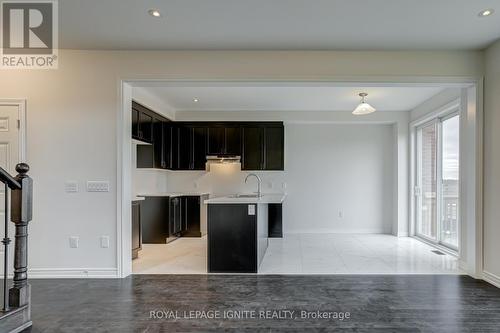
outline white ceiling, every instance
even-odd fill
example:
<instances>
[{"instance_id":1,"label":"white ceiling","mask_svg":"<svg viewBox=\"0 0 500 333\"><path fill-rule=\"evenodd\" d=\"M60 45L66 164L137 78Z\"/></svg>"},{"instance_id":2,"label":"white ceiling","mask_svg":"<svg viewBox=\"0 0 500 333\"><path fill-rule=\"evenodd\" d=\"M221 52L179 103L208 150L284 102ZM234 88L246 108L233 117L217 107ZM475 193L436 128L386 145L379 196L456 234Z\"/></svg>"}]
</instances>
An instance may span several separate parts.
<instances>
[{"instance_id":1,"label":"white ceiling","mask_svg":"<svg viewBox=\"0 0 500 333\"><path fill-rule=\"evenodd\" d=\"M153 50L192 49L237 49L256 50L270 49L360 50L379 50L482 49L500 37L500 0L140 0L63 0L58 2L60 7L60 35L62 48L85 49L149 49ZM495 8L497 13L487 18L479 18L477 14L485 8ZM151 8L158 8L163 15L160 19L151 17L146 11Z\"/></svg>"},{"instance_id":2,"label":"white ceiling","mask_svg":"<svg viewBox=\"0 0 500 333\"><path fill-rule=\"evenodd\" d=\"M443 90L443 87L331 87L297 86L208 86L202 87L185 86L181 87L153 87L141 88L152 94L177 111L326 111L352 111L360 101L358 94L363 91L368 93L367 101L379 111L409 111ZM194 102L194 98L198 98L199 102Z\"/></svg>"}]
</instances>

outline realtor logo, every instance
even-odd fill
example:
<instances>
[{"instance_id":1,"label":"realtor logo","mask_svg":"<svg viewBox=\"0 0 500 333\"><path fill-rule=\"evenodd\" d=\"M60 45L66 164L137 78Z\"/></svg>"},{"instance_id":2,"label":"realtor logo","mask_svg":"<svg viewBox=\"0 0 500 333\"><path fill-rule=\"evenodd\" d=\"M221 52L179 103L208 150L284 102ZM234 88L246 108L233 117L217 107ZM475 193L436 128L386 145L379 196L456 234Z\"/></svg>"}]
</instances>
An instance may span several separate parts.
<instances>
[{"instance_id":1,"label":"realtor logo","mask_svg":"<svg viewBox=\"0 0 500 333\"><path fill-rule=\"evenodd\" d=\"M1 1L1 60L0 67L3 69L48 69L57 68L58 26L58 17L57 0L51 0L39 1L33 0L28 2L20 1Z\"/></svg>"}]
</instances>

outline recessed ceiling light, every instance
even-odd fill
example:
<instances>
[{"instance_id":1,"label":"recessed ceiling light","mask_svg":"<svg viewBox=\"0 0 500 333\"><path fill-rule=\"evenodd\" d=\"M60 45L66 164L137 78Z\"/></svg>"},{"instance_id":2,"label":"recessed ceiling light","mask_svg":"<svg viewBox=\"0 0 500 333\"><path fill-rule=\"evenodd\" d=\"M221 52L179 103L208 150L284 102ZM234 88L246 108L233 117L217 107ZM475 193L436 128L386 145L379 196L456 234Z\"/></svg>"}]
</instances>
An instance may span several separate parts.
<instances>
[{"instance_id":1,"label":"recessed ceiling light","mask_svg":"<svg viewBox=\"0 0 500 333\"><path fill-rule=\"evenodd\" d=\"M197 98L193 98L193 102L197 103L198 101L199 103L199 99Z\"/></svg>"},{"instance_id":2,"label":"recessed ceiling light","mask_svg":"<svg viewBox=\"0 0 500 333\"><path fill-rule=\"evenodd\" d=\"M494 9L486 9L482 11L477 15L480 17L486 17L490 16L494 13Z\"/></svg>"},{"instance_id":3,"label":"recessed ceiling light","mask_svg":"<svg viewBox=\"0 0 500 333\"><path fill-rule=\"evenodd\" d=\"M148 11L148 12L151 16L156 17L161 17L161 14L159 10L155 9L151 9L149 10Z\"/></svg>"}]
</instances>

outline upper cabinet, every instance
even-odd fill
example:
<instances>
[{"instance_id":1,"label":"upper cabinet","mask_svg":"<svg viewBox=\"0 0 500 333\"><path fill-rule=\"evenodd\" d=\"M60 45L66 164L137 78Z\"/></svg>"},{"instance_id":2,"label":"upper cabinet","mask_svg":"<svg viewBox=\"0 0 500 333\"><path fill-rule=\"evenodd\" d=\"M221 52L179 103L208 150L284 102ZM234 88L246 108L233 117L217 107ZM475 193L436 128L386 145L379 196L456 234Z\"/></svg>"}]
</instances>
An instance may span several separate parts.
<instances>
[{"instance_id":1,"label":"upper cabinet","mask_svg":"<svg viewBox=\"0 0 500 333\"><path fill-rule=\"evenodd\" d=\"M284 127L282 122L172 122L137 103L133 102L132 113L132 137L152 145L137 145L137 167L177 170L205 170L206 155L236 155L241 156L242 170L284 170Z\"/></svg>"},{"instance_id":2,"label":"upper cabinet","mask_svg":"<svg viewBox=\"0 0 500 333\"><path fill-rule=\"evenodd\" d=\"M282 123L264 123L244 126L242 132L243 139L242 162L242 170L284 170L284 128Z\"/></svg>"},{"instance_id":3,"label":"upper cabinet","mask_svg":"<svg viewBox=\"0 0 500 333\"><path fill-rule=\"evenodd\" d=\"M284 126L266 126L264 129L264 170L284 170Z\"/></svg>"},{"instance_id":4,"label":"upper cabinet","mask_svg":"<svg viewBox=\"0 0 500 333\"><path fill-rule=\"evenodd\" d=\"M221 126L210 126L207 131L208 135L207 139L208 143L208 149L207 153L210 155L214 155L225 154L225 128Z\"/></svg>"},{"instance_id":5,"label":"upper cabinet","mask_svg":"<svg viewBox=\"0 0 500 333\"><path fill-rule=\"evenodd\" d=\"M241 157L241 166L242 170L264 170L264 127L252 127L248 126L243 128L243 151Z\"/></svg>"},{"instance_id":6,"label":"upper cabinet","mask_svg":"<svg viewBox=\"0 0 500 333\"><path fill-rule=\"evenodd\" d=\"M154 112L139 104L133 101L132 104L132 137L139 140L149 143L153 143L153 122Z\"/></svg>"},{"instance_id":7,"label":"upper cabinet","mask_svg":"<svg viewBox=\"0 0 500 333\"><path fill-rule=\"evenodd\" d=\"M221 123L219 124L211 124L208 126L207 135L208 146L207 151L208 155L241 155L241 128L239 124L225 123Z\"/></svg>"}]
</instances>

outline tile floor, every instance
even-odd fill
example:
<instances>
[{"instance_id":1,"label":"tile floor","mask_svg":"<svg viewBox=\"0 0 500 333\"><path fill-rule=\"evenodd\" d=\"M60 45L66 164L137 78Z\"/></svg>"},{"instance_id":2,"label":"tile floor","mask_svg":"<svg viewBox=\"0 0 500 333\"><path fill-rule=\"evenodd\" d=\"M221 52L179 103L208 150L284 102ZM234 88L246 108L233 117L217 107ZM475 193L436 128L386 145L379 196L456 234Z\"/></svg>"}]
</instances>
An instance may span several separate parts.
<instances>
[{"instance_id":1,"label":"tile floor","mask_svg":"<svg viewBox=\"0 0 500 333\"><path fill-rule=\"evenodd\" d=\"M438 255L431 252L434 248L413 238L406 237L398 238L391 235L367 234L290 234L281 239L270 239L269 247L260 268L260 274L460 274L464 273L458 268L458 259L449 255ZM168 244L144 244L138 259L133 261L133 270L135 274L206 274L206 238L182 238Z\"/></svg>"}]
</instances>

